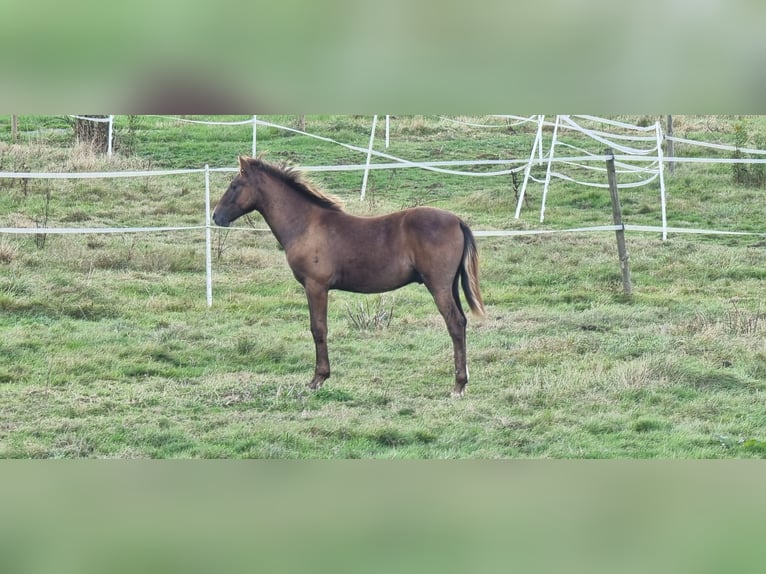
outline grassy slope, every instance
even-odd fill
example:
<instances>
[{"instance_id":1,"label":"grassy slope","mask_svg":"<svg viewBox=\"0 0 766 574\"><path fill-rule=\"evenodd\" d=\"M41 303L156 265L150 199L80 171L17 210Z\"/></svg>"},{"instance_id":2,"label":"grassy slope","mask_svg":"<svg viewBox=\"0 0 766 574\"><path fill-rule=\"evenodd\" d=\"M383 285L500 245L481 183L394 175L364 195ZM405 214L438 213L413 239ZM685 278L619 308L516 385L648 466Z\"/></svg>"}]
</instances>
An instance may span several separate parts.
<instances>
[{"instance_id":1,"label":"grassy slope","mask_svg":"<svg viewBox=\"0 0 766 574\"><path fill-rule=\"evenodd\" d=\"M415 285L367 302L393 309L394 321L384 330L359 331L348 318L364 297L333 291L330 304L330 353L334 374L321 392L305 389L314 363L305 298L270 234L244 229L213 236L223 255L215 261L215 306L207 310L204 299L204 238L201 232L143 235L49 236L40 250L31 237L0 237L0 455L10 457L759 457L766 451L766 419L762 406L766 381L765 252L758 238L673 236L665 243L649 234L628 235L636 295L629 301L621 296L614 241L610 233L481 239L482 285L489 316L470 322L468 340L472 380L465 400L450 400L452 346L427 291ZM193 176L130 180L0 183L0 225L31 225L43 215L45 191L51 189L50 225L199 225L202 218L202 178ZM541 186L531 185L524 218L514 221L515 200L510 178L464 178L407 170L371 172L367 202L357 201L361 172L315 174L313 178L345 200L349 211L372 214L426 202L458 212L476 229L536 229ZM762 189L732 186L730 166L679 165L668 186L670 224L762 231L766 215ZM134 136L132 158L115 160L119 169L234 165L236 155L251 150L249 128L177 127L165 120L144 118ZM474 130L433 118L395 119L390 154L416 159L524 157L533 134L524 129ZM109 163L71 145L63 130L33 136L12 147L0 121L0 149L5 169L110 169ZM564 228L611 222L608 194L556 181L550 191L544 228ZM268 157L306 164L362 162L364 157L327 144L263 127L257 137ZM358 145L367 145L369 117L308 117L308 130ZM622 194L628 223L658 224L657 184ZM678 118L677 135L727 142L735 118ZM227 175L213 174L213 197L225 189ZM760 134L762 118L749 118L748 128ZM22 129L42 120L22 117Z\"/></svg>"}]
</instances>

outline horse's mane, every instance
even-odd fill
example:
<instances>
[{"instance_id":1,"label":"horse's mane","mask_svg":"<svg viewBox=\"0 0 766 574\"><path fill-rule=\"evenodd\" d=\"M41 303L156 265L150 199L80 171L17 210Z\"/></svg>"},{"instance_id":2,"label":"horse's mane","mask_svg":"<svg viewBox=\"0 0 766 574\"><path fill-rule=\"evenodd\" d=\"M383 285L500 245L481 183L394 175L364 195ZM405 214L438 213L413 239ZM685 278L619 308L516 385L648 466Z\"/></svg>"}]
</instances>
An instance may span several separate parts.
<instances>
[{"instance_id":1,"label":"horse's mane","mask_svg":"<svg viewBox=\"0 0 766 574\"><path fill-rule=\"evenodd\" d=\"M310 200L318 205L332 210L341 211L343 207L342 203L338 199L327 194L322 191L314 184L306 179L304 174L298 168L284 164L273 164L265 161L259 158L248 158L248 162L251 168L262 171L278 179L292 188L306 196Z\"/></svg>"}]
</instances>

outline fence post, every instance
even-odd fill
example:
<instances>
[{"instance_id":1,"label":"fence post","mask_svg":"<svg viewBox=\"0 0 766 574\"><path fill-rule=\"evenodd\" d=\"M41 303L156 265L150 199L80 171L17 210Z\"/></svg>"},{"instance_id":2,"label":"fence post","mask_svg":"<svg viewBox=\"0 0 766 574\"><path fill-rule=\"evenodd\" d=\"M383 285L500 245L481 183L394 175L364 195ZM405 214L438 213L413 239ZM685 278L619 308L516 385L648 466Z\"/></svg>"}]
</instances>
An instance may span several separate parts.
<instances>
[{"instance_id":1,"label":"fence post","mask_svg":"<svg viewBox=\"0 0 766 574\"><path fill-rule=\"evenodd\" d=\"M629 263L629 259L625 242L624 225L622 221L622 216L617 184L613 151L611 149L607 149L604 154L608 156L606 162L608 181L611 198L614 224L619 227L615 230L623 284L624 294L629 296L632 295L632 286Z\"/></svg>"},{"instance_id":2,"label":"fence post","mask_svg":"<svg viewBox=\"0 0 766 574\"><path fill-rule=\"evenodd\" d=\"M544 220L545 204L551 179L551 169L554 156L554 151L556 143L558 128L559 126L560 116L557 114L554 126L552 140L549 155L545 181L543 191L541 202L540 220L541 224Z\"/></svg>"},{"instance_id":3,"label":"fence post","mask_svg":"<svg viewBox=\"0 0 766 574\"><path fill-rule=\"evenodd\" d=\"M212 307L212 263L211 240L210 207L210 176L209 165L205 164L205 222L206 244L206 290L207 306Z\"/></svg>"},{"instance_id":4,"label":"fence post","mask_svg":"<svg viewBox=\"0 0 766 574\"><path fill-rule=\"evenodd\" d=\"M255 154L255 141L256 143L255 134L255 129L258 124L258 120L256 116L253 116L253 155L249 156L251 157L257 157Z\"/></svg>"},{"instance_id":5,"label":"fence post","mask_svg":"<svg viewBox=\"0 0 766 574\"><path fill-rule=\"evenodd\" d=\"M111 158L112 154L113 146L112 142L113 138L113 131L114 115L109 115L108 128L108 136L107 153L107 157Z\"/></svg>"},{"instance_id":6,"label":"fence post","mask_svg":"<svg viewBox=\"0 0 766 574\"><path fill-rule=\"evenodd\" d=\"M522 203L524 199L534 157L539 147L540 159L538 165L542 160L542 132L544 119L545 115L538 115L538 126L529 161L524 170L524 178L522 187L519 193L515 215L515 219L519 219Z\"/></svg>"},{"instance_id":7,"label":"fence post","mask_svg":"<svg viewBox=\"0 0 766 574\"><path fill-rule=\"evenodd\" d=\"M655 125L657 142L658 164L658 171L660 187L661 210L662 230L662 239L663 241L667 240L667 220L666 197L666 193L664 177L664 160L662 148L662 134L661 125L658 120Z\"/></svg>"},{"instance_id":8,"label":"fence post","mask_svg":"<svg viewBox=\"0 0 766 574\"><path fill-rule=\"evenodd\" d=\"M371 133L369 143L367 156L360 197L360 200L364 200L365 197L370 167L372 151L375 135L376 127L378 116L374 114L372 125Z\"/></svg>"},{"instance_id":9,"label":"fence post","mask_svg":"<svg viewBox=\"0 0 766 574\"><path fill-rule=\"evenodd\" d=\"M673 124L672 115L667 115L667 127L666 132L667 140L666 138L667 148L667 156L671 158L675 158L674 151L674 142L672 138L673 136ZM674 174L674 162L669 160L668 167L671 174Z\"/></svg>"}]
</instances>

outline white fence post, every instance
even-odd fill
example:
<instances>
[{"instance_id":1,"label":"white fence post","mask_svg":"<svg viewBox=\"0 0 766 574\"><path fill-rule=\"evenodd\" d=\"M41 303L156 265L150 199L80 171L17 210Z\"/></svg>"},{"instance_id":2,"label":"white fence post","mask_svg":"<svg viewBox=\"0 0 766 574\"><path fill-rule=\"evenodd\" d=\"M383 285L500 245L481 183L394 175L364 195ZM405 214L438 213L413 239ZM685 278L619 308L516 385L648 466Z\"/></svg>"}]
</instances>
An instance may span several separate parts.
<instances>
[{"instance_id":1,"label":"white fence post","mask_svg":"<svg viewBox=\"0 0 766 574\"><path fill-rule=\"evenodd\" d=\"M558 114L555 121L552 140L549 154L548 163L542 198L541 205L540 222L542 223L544 220L545 204L551 176L551 168L554 157L554 152L559 124L560 117Z\"/></svg>"},{"instance_id":2,"label":"white fence post","mask_svg":"<svg viewBox=\"0 0 766 574\"><path fill-rule=\"evenodd\" d=\"M258 124L258 120L257 120L256 116L253 116L253 155L249 157L255 157L255 128Z\"/></svg>"},{"instance_id":3,"label":"white fence post","mask_svg":"<svg viewBox=\"0 0 766 574\"><path fill-rule=\"evenodd\" d=\"M112 155L113 145L112 147L113 133L114 115L109 115L108 130L108 146L107 155L110 159Z\"/></svg>"},{"instance_id":4,"label":"white fence post","mask_svg":"<svg viewBox=\"0 0 766 574\"><path fill-rule=\"evenodd\" d=\"M210 207L210 176L209 165L205 164L205 222L206 244L206 288L207 306L212 307L212 263L211 240Z\"/></svg>"},{"instance_id":5,"label":"white fence post","mask_svg":"<svg viewBox=\"0 0 766 574\"><path fill-rule=\"evenodd\" d=\"M368 182L369 170L371 161L371 157L375 134L378 115L374 115L369 143L367 156L365 169L363 179L360 197L360 200L364 200L366 192L367 182Z\"/></svg>"},{"instance_id":6,"label":"white fence post","mask_svg":"<svg viewBox=\"0 0 766 574\"><path fill-rule=\"evenodd\" d=\"M530 173L536 150L539 148L540 159L538 161L539 164L542 160L542 132L544 121L544 115L538 115L538 126L535 139L532 148L529 161L525 169L524 176L524 180L519 194L517 206L515 214L515 219L519 219L521 208L525 193Z\"/></svg>"},{"instance_id":7,"label":"white fence post","mask_svg":"<svg viewBox=\"0 0 766 574\"><path fill-rule=\"evenodd\" d=\"M662 235L662 239L663 241L667 240L667 225L666 202L666 198L664 178L664 160L662 146L662 133L660 121L656 121L656 132L658 156L658 161L661 201Z\"/></svg>"}]
</instances>

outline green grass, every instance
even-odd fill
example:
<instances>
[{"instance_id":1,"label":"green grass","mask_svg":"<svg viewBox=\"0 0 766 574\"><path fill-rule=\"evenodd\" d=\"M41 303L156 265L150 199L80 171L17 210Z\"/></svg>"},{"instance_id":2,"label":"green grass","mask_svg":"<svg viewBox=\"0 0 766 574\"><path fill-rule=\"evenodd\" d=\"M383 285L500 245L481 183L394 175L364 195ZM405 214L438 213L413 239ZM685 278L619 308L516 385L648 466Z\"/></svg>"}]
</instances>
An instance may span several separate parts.
<instances>
[{"instance_id":1,"label":"green grass","mask_svg":"<svg viewBox=\"0 0 766 574\"><path fill-rule=\"evenodd\" d=\"M382 305L372 297L332 291L329 315L329 346L333 375L318 393L307 390L314 358L305 297L271 234L245 229L214 232L214 307L205 304L203 231L140 235L50 235L41 249L31 236L0 236L0 456L17 458L144 457L157 458L763 458L766 429L763 401L766 390L766 254L761 237L672 236L665 243L655 234L627 234L635 295L622 297L614 236L610 233L480 238L482 287L488 317L469 320L468 350L471 379L465 399L452 400L452 348L446 330L427 291L416 284L387 295ZM541 186L532 184L522 220L512 219L516 204L511 178L464 178L405 169L371 172L366 202L358 201L362 172L314 173L313 180L345 200L349 211L367 215L423 203L451 209L477 229L568 228L612 222L608 194L555 180L549 193L545 225L537 223ZM193 175L110 180L0 181L0 226L34 226L50 189L49 225L62 227L192 225L202 224L204 179ZM237 154L250 153L250 129L176 125L166 119L140 118L129 158L120 150L111 162L73 145L65 122L49 118L21 117L21 142L11 145L6 118L0 117L1 169L94 170L235 165ZM669 224L764 232L764 189L734 186L730 165L679 165L667 180ZM391 154L413 159L523 158L534 132L520 128L492 131L464 128L436 117L397 117L392 123ZM295 135L259 127L258 146L272 158L303 164L364 163L361 155ZM308 116L307 130L365 147L369 135L369 117ZM623 192L626 222L651 226L660 223L657 186ZM727 142L737 118L678 118L678 135ZM361 329L348 310L366 309L392 309L392 321ZM217 200L231 175L213 173L211 195ZM763 118L746 118L753 137L765 131ZM296 117L265 118L295 126Z\"/></svg>"}]
</instances>

